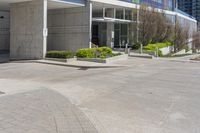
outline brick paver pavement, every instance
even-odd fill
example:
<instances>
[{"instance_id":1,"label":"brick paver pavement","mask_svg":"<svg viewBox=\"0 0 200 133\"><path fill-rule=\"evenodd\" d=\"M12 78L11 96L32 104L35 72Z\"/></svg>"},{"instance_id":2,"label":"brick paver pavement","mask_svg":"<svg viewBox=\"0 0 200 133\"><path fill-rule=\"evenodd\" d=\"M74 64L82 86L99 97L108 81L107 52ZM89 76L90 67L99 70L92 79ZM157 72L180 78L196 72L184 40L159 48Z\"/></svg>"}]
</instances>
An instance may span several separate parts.
<instances>
[{"instance_id":1,"label":"brick paver pavement","mask_svg":"<svg viewBox=\"0 0 200 133\"><path fill-rule=\"evenodd\" d=\"M58 93L48 89L42 89L38 90L32 91L11 95L5 96L1 95L0 100L0 133L95 133L97 132L93 124L89 120L77 107L70 103L68 99Z\"/></svg>"}]
</instances>

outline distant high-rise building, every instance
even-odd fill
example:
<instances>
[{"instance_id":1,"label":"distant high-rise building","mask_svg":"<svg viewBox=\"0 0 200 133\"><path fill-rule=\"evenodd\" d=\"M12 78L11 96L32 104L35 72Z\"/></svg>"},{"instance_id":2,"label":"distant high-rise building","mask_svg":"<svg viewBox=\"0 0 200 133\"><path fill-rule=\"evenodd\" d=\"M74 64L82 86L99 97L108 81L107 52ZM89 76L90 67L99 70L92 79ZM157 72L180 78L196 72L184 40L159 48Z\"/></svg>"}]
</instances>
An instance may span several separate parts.
<instances>
[{"instance_id":1,"label":"distant high-rise building","mask_svg":"<svg viewBox=\"0 0 200 133\"><path fill-rule=\"evenodd\" d=\"M178 8L183 11L191 15L197 19L198 23L198 28L200 31L200 0L178 0Z\"/></svg>"},{"instance_id":2,"label":"distant high-rise building","mask_svg":"<svg viewBox=\"0 0 200 133\"><path fill-rule=\"evenodd\" d=\"M141 3L145 3L150 5L156 8L159 8L169 10L173 10L173 0L140 0Z\"/></svg>"},{"instance_id":3,"label":"distant high-rise building","mask_svg":"<svg viewBox=\"0 0 200 133\"><path fill-rule=\"evenodd\" d=\"M193 0L192 3L192 14L199 22L200 20L200 0Z\"/></svg>"},{"instance_id":4,"label":"distant high-rise building","mask_svg":"<svg viewBox=\"0 0 200 133\"><path fill-rule=\"evenodd\" d=\"M183 11L191 15L192 15L192 0L178 0L178 8Z\"/></svg>"}]
</instances>

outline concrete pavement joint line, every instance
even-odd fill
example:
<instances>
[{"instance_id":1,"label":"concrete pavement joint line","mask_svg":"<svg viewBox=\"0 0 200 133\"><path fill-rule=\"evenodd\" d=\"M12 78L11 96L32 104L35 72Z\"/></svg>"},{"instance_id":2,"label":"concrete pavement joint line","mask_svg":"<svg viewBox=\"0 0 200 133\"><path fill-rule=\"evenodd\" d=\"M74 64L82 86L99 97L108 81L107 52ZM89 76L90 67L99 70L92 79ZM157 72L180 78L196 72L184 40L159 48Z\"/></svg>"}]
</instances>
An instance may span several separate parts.
<instances>
[{"instance_id":1,"label":"concrete pavement joint line","mask_svg":"<svg viewBox=\"0 0 200 133\"><path fill-rule=\"evenodd\" d=\"M162 126L160 127L164 126L164 124L169 116L170 113L174 105L173 99L172 101L171 99L171 103L164 116L163 115L163 119L160 121L159 126Z\"/></svg>"},{"instance_id":2,"label":"concrete pavement joint line","mask_svg":"<svg viewBox=\"0 0 200 133\"><path fill-rule=\"evenodd\" d=\"M78 122L79 123L82 130L84 133L84 129L78 117L77 118L77 114L74 112L72 112L76 118Z\"/></svg>"},{"instance_id":3,"label":"concrete pavement joint line","mask_svg":"<svg viewBox=\"0 0 200 133\"><path fill-rule=\"evenodd\" d=\"M56 133L58 133L58 128L57 123L54 115L53 117L56 129Z\"/></svg>"}]
</instances>

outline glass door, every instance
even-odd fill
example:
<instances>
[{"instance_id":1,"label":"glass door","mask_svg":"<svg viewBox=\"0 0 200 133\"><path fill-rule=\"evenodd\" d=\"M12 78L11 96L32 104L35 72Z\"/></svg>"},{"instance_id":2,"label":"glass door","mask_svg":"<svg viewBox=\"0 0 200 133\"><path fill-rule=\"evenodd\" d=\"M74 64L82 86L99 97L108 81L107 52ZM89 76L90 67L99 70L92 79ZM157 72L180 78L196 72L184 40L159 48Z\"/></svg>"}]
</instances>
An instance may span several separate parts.
<instances>
[{"instance_id":1,"label":"glass door","mask_svg":"<svg viewBox=\"0 0 200 133\"><path fill-rule=\"evenodd\" d=\"M121 40L120 38L121 42L121 47L125 48L125 47L128 42L128 27L127 29L128 25L126 24L121 24L121 36L120 34Z\"/></svg>"},{"instance_id":2,"label":"glass door","mask_svg":"<svg viewBox=\"0 0 200 133\"><path fill-rule=\"evenodd\" d=\"M120 48L120 24L115 24L114 29L115 29L114 32L114 47L116 48Z\"/></svg>"},{"instance_id":3,"label":"glass door","mask_svg":"<svg viewBox=\"0 0 200 133\"><path fill-rule=\"evenodd\" d=\"M114 47L117 48L125 48L126 43L127 45L128 39L128 25L126 24L115 24L115 34L114 38L115 36L114 41Z\"/></svg>"}]
</instances>

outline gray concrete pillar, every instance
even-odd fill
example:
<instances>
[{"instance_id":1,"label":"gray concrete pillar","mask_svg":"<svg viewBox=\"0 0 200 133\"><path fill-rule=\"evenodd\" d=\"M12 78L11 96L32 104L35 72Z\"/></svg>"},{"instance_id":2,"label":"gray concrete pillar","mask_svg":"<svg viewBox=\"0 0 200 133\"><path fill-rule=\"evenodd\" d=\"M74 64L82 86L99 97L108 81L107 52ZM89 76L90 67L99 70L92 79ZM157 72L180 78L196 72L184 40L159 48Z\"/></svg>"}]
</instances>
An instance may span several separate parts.
<instances>
[{"instance_id":1,"label":"gray concrete pillar","mask_svg":"<svg viewBox=\"0 0 200 133\"><path fill-rule=\"evenodd\" d=\"M114 23L107 23L107 46L113 48L114 46Z\"/></svg>"},{"instance_id":2,"label":"gray concrete pillar","mask_svg":"<svg viewBox=\"0 0 200 133\"><path fill-rule=\"evenodd\" d=\"M88 5L89 15L89 48L92 48L92 10L93 6L91 2L87 3L90 5Z\"/></svg>"},{"instance_id":3,"label":"gray concrete pillar","mask_svg":"<svg viewBox=\"0 0 200 133\"><path fill-rule=\"evenodd\" d=\"M10 15L11 22L10 25L10 58L13 59L40 59L45 57L46 52L46 48L47 28L47 0L34 0L26 2L16 3L11 4Z\"/></svg>"}]
</instances>

